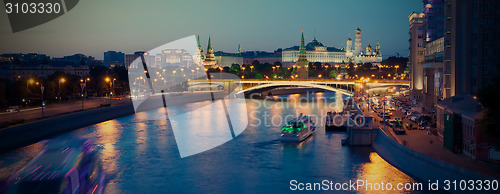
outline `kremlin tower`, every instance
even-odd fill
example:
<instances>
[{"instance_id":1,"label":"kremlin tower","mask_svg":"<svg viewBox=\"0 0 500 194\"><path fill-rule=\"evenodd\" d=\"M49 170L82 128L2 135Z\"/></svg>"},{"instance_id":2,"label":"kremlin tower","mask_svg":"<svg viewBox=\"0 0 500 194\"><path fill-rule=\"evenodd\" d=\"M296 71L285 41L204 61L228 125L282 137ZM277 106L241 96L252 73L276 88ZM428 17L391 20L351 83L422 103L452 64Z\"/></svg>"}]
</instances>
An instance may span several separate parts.
<instances>
[{"instance_id":1,"label":"kremlin tower","mask_svg":"<svg viewBox=\"0 0 500 194\"><path fill-rule=\"evenodd\" d=\"M304 40L303 30L302 29L301 44L299 50L299 54L298 59L296 63L297 69L297 74L299 79L307 79L308 77L308 62L307 58L306 49L305 45Z\"/></svg>"},{"instance_id":2,"label":"kremlin tower","mask_svg":"<svg viewBox=\"0 0 500 194\"><path fill-rule=\"evenodd\" d=\"M197 49L195 59L196 59L195 63L198 65L201 65L203 63L204 59L204 55L203 50L201 46L200 41L199 35L198 33L197 40Z\"/></svg>"},{"instance_id":3,"label":"kremlin tower","mask_svg":"<svg viewBox=\"0 0 500 194\"><path fill-rule=\"evenodd\" d=\"M206 68L212 68L216 67L216 62L212 47L211 42L211 38L209 33L209 38L208 43L207 52L204 58L204 62L203 63Z\"/></svg>"}]
</instances>

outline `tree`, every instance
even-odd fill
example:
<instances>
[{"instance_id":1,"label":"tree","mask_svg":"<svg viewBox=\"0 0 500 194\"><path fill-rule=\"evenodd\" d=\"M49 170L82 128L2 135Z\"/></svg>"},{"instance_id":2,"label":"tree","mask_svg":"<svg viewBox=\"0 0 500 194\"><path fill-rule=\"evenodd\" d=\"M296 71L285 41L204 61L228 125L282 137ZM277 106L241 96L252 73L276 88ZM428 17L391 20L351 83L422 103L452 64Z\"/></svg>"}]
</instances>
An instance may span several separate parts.
<instances>
[{"instance_id":1,"label":"tree","mask_svg":"<svg viewBox=\"0 0 500 194\"><path fill-rule=\"evenodd\" d=\"M240 71L240 65L238 64L232 64L230 68L230 70L236 73L239 73Z\"/></svg>"},{"instance_id":2,"label":"tree","mask_svg":"<svg viewBox=\"0 0 500 194\"><path fill-rule=\"evenodd\" d=\"M316 62L312 64L312 68L309 69L316 71L320 71L322 68L322 66L320 62Z\"/></svg>"},{"instance_id":3,"label":"tree","mask_svg":"<svg viewBox=\"0 0 500 194\"><path fill-rule=\"evenodd\" d=\"M6 98L6 92L5 94L6 88L6 86L4 82L0 82L0 108L7 108L8 106L8 102Z\"/></svg>"},{"instance_id":4,"label":"tree","mask_svg":"<svg viewBox=\"0 0 500 194\"><path fill-rule=\"evenodd\" d=\"M281 62L277 61L276 63L275 61L273 65L277 67L277 68L281 68L282 66Z\"/></svg>"},{"instance_id":5,"label":"tree","mask_svg":"<svg viewBox=\"0 0 500 194\"><path fill-rule=\"evenodd\" d=\"M328 75L328 76L332 78L336 78L338 76L338 72L335 70L331 70Z\"/></svg>"},{"instance_id":6,"label":"tree","mask_svg":"<svg viewBox=\"0 0 500 194\"><path fill-rule=\"evenodd\" d=\"M293 76L297 75L297 68L293 68L292 73L291 71L291 76Z\"/></svg>"},{"instance_id":7,"label":"tree","mask_svg":"<svg viewBox=\"0 0 500 194\"><path fill-rule=\"evenodd\" d=\"M262 74L258 73L257 73L255 77L257 79L262 79L263 78Z\"/></svg>"}]
</instances>

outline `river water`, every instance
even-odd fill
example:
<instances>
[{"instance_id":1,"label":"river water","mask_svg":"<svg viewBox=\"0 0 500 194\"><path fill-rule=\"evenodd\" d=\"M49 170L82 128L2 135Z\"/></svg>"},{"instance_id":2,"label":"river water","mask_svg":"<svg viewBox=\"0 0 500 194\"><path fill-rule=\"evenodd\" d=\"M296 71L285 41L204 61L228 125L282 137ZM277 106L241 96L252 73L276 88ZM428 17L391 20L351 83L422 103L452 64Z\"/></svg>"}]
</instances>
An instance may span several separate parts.
<instances>
[{"instance_id":1,"label":"river water","mask_svg":"<svg viewBox=\"0 0 500 194\"><path fill-rule=\"evenodd\" d=\"M371 183L414 183L414 180L386 162L369 146L353 147L341 145L341 139L345 138L345 132L325 132L323 124L326 112L336 108L328 105L332 103L339 104L344 97L334 93L317 93L310 95L299 95L275 96L265 100L246 99L248 115L248 127L234 139L220 146L192 156L181 158L170 123L165 120L150 120L151 116L164 114L164 110L160 109L119 118L83 128L55 137L59 139L94 138L107 176L106 193L233 193L288 192L294 187L289 183L293 180L304 183L313 183L327 180L339 183L361 180ZM283 143L278 140L283 125L288 115L296 116L300 113L317 117L318 128L315 134L301 143ZM5 178L23 166L26 162L40 151L43 144L39 142L4 154L0 156L0 179ZM179 107L169 107L174 111L185 111L191 107L205 103L201 102ZM195 118L177 122L204 125ZM212 110L203 114L217 115L223 114L224 110ZM209 124L217 129L217 121ZM365 187L360 187L360 192L364 192ZM304 96L308 101L301 100Z\"/></svg>"}]
</instances>

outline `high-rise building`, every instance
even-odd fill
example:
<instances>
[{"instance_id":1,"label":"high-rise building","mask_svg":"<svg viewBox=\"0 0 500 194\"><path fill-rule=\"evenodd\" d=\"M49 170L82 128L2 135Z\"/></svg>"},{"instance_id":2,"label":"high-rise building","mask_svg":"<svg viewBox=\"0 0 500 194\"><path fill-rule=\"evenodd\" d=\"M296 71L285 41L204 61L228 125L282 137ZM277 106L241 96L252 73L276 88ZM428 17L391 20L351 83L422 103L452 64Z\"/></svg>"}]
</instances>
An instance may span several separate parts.
<instances>
[{"instance_id":1,"label":"high-rise building","mask_svg":"<svg viewBox=\"0 0 500 194\"><path fill-rule=\"evenodd\" d=\"M128 68L129 68L132 63L138 58L139 58L147 53L144 51L137 51L135 52L133 53L135 54L126 54L125 57L125 67ZM138 67L134 67L132 68L136 68Z\"/></svg>"},{"instance_id":2,"label":"high-rise building","mask_svg":"<svg viewBox=\"0 0 500 194\"><path fill-rule=\"evenodd\" d=\"M498 70L496 65L500 59L500 40L499 36L500 32L500 25L497 24L500 19L500 2L492 0L445 0L444 6L445 24L444 22L445 40L444 58L445 86L446 90L445 97L449 97L461 93L476 95L479 89L489 82L491 78Z\"/></svg>"},{"instance_id":3,"label":"high-rise building","mask_svg":"<svg viewBox=\"0 0 500 194\"><path fill-rule=\"evenodd\" d=\"M125 65L125 54L121 52L113 51L106 51L108 52L104 52L104 59L103 61L105 65L113 66L116 65Z\"/></svg>"},{"instance_id":4,"label":"high-rise building","mask_svg":"<svg viewBox=\"0 0 500 194\"><path fill-rule=\"evenodd\" d=\"M500 24L500 2L496 0L444 0L444 5L443 70L443 100L437 103L436 119L438 136L443 143L445 147L456 152L460 152L474 159L491 160L490 153L494 153L498 144L483 133L484 129L481 124L484 111L476 96L481 88L492 81L492 76L499 72L497 66L500 60Z\"/></svg>"},{"instance_id":5,"label":"high-rise building","mask_svg":"<svg viewBox=\"0 0 500 194\"><path fill-rule=\"evenodd\" d=\"M410 86L413 92L414 97L418 99L422 98L421 94L423 89L423 64L424 58L425 46L424 13L412 13L409 17L410 26L409 27L409 61L411 68L411 73L410 77L411 81Z\"/></svg>"},{"instance_id":6,"label":"high-rise building","mask_svg":"<svg viewBox=\"0 0 500 194\"><path fill-rule=\"evenodd\" d=\"M426 108L430 110L434 109L437 102L443 99L443 61L444 41L444 37L440 38L426 44L425 55L425 59L423 65L424 86L423 93L423 103Z\"/></svg>"},{"instance_id":7,"label":"high-rise building","mask_svg":"<svg viewBox=\"0 0 500 194\"><path fill-rule=\"evenodd\" d=\"M425 33L425 57L423 65L423 104L428 109L434 109L437 101L443 99L444 86L443 79L444 74L443 71L444 31L444 0L423 0L424 27Z\"/></svg>"},{"instance_id":8,"label":"high-rise building","mask_svg":"<svg viewBox=\"0 0 500 194\"><path fill-rule=\"evenodd\" d=\"M423 9L425 30L426 43L431 42L440 38L443 37L444 33L444 0L423 0Z\"/></svg>"}]
</instances>

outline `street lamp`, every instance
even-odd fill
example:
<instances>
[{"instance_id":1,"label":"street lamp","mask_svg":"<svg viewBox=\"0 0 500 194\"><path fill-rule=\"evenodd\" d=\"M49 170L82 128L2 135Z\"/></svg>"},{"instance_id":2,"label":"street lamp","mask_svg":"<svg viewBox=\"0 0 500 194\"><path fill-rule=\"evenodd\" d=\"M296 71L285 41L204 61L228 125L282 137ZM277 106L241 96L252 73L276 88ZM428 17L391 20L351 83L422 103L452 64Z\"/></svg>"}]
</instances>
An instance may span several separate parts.
<instances>
[{"instance_id":1,"label":"street lamp","mask_svg":"<svg viewBox=\"0 0 500 194\"><path fill-rule=\"evenodd\" d=\"M27 82L27 88L26 99L28 102L28 109L30 106L30 100L28 99L29 91L28 85L31 84L35 83L34 82L34 80L33 79L29 79Z\"/></svg>"},{"instance_id":2,"label":"street lamp","mask_svg":"<svg viewBox=\"0 0 500 194\"><path fill-rule=\"evenodd\" d=\"M44 116L44 105L45 107L44 98L44 87L42 83L40 89L41 87L41 94L42 108L42 119ZM38 81L37 84L38 86Z\"/></svg>"},{"instance_id":3,"label":"street lamp","mask_svg":"<svg viewBox=\"0 0 500 194\"><path fill-rule=\"evenodd\" d=\"M107 83L108 81L110 85L109 86L109 95L108 93L109 97L109 102L111 106L111 91L112 83L110 78L108 77L106 77L105 80Z\"/></svg>"},{"instance_id":4,"label":"street lamp","mask_svg":"<svg viewBox=\"0 0 500 194\"><path fill-rule=\"evenodd\" d=\"M61 86L61 82L64 83L65 82L65 78L61 78L58 83L58 96L60 103L61 101L60 89L61 90L60 88Z\"/></svg>"},{"instance_id":5,"label":"street lamp","mask_svg":"<svg viewBox=\"0 0 500 194\"><path fill-rule=\"evenodd\" d=\"M81 82L80 84L82 91L82 111L84 108L84 101L86 94L86 85L87 81L90 81L90 78L85 78L87 79L81 79L80 82Z\"/></svg>"},{"instance_id":6,"label":"street lamp","mask_svg":"<svg viewBox=\"0 0 500 194\"><path fill-rule=\"evenodd\" d=\"M28 89L28 84L33 84L34 82L34 80L33 79L29 79L27 82L27 91Z\"/></svg>"}]
</instances>

